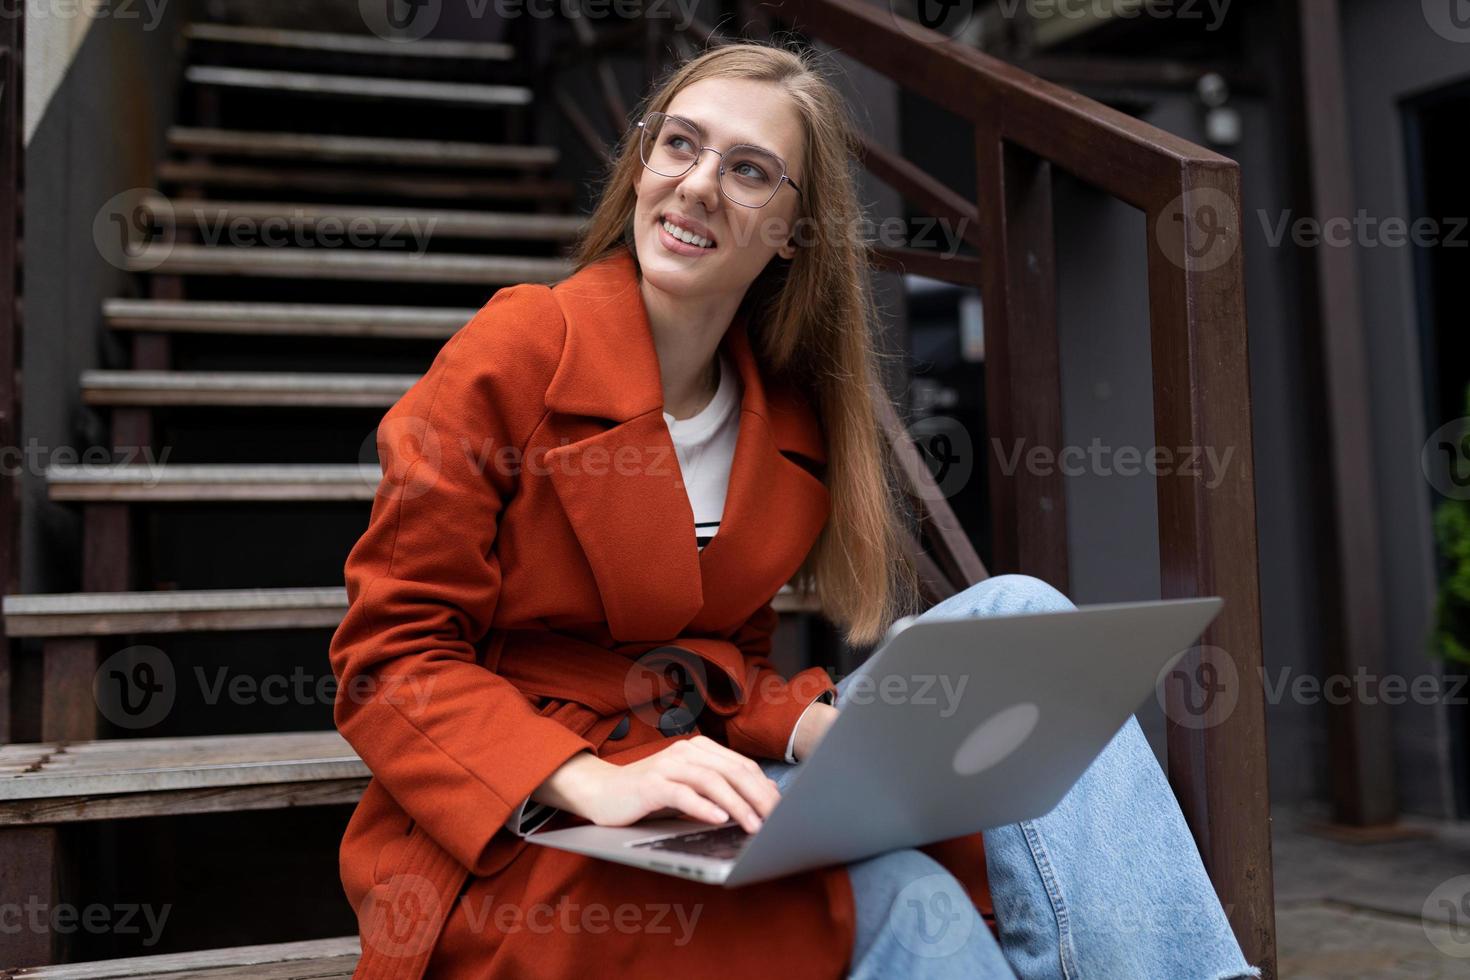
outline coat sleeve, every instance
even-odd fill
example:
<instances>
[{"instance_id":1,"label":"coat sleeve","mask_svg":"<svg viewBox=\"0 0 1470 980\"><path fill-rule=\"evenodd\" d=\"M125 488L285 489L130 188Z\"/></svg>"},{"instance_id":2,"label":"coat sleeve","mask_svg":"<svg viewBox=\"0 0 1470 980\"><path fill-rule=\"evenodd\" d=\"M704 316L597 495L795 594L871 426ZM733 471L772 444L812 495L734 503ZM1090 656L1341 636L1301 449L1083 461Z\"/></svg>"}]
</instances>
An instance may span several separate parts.
<instances>
[{"instance_id":1,"label":"coat sleeve","mask_svg":"<svg viewBox=\"0 0 1470 980\"><path fill-rule=\"evenodd\" d=\"M736 713L715 721L713 726L729 748L753 758L785 760L789 743L799 717L819 695L828 692L835 698L836 689L824 666L815 666L799 671L789 679L784 678L769 659L774 632L780 617L769 600L741 626L731 638L742 654L745 673L741 702Z\"/></svg>"},{"instance_id":2,"label":"coat sleeve","mask_svg":"<svg viewBox=\"0 0 1470 980\"><path fill-rule=\"evenodd\" d=\"M494 544L503 505L513 494L517 471L502 447L524 448L545 411L541 396L560 358L566 328L558 306L544 285L526 284L501 289L445 344L427 371L384 416L375 436L382 470L367 529L349 552L344 569L349 607L329 646L330 663L339 684L333 713L337 727L389 794L448 852L472 871L494 836L526 797L567 759L594 746L562 725L537 713L528 697L476 658L496 611L502 575Z\"/></svg>"}]
</instances>

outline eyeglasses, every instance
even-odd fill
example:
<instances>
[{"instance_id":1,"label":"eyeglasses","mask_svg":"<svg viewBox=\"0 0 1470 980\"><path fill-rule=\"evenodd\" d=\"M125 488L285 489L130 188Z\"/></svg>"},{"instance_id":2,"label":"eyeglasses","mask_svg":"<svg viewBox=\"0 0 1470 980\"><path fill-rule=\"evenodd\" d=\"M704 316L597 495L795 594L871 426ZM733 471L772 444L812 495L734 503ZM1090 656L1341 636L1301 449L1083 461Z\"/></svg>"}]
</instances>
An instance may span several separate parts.
<instances>
[{"instance_id":1,"label":"eyeglasses","mask_svg":"<svg viewBox=\"0 0 1470 980\"><path fill-rule=\"evenodd\" d=\"M801 191L787 175L785 161L769 151L749 144L731 146L723 152L701 144L698 132L688 120L661 112L650 112L637 124L640 134L640 156L647 169L664 177L681 177L692 169L705 149L720 155L719 187L726 198L737 204L752 208L762 207L771 201L784 182L800 195Z\"/></svg>"}]
</instances>

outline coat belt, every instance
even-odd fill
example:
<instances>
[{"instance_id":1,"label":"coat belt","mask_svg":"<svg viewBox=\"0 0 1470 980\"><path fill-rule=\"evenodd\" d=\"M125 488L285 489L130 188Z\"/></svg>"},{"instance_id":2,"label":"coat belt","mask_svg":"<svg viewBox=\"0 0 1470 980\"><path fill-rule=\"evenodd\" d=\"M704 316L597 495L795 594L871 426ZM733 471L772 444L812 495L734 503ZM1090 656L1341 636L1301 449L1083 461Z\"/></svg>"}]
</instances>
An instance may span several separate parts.
<instances>
[{"instance_id":1,"label":"coat belt","mask_svg":"<svg viewBox=\"0 0 1470 980\"><path fill-rule=\"evenodd\" d=\"M631 643L612 648L552 630L503 631L491 647L485 665L529 696L546 697L583 706L597 716L568 726L585 731L594 721L628 711L656 713L671 702L695 700L695 708L727 717L739 711L747 689L745 658L734 642L710 637L678 637L669 641Z\"/></svg>"}]
</instances>

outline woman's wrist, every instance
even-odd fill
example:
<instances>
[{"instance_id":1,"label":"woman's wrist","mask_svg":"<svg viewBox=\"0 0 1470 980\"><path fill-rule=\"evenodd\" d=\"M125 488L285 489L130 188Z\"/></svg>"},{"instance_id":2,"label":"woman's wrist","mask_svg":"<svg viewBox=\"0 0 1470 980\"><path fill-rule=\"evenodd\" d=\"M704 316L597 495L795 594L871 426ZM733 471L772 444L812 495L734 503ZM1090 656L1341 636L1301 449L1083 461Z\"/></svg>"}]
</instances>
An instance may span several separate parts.
<instances>
[{"instance_id":1,"label":"woman's wrist","mask_svg":"<svg viewBox=\"0 0 1470 980\"><path fill-rule=\"evenodd\" d=\"M595 784L596 777L612 764L603 760L590 750L584 748L566 761L532 792L531 798L534 802L541 803L590 819L587 809L594 795L591 787Z\"/></svg>"},{"instance_id":2,"label":"woman's wrist","mask_svg":"<svg viewBox=\"0 0 1470 980\"><path fill-rule=\"evenodd\" d=\"M799 719L792 748L792 754L799 763L813 751L837 716L838 709L830 705L819 702L810 706Z\"/></svg>"}]
</instances>

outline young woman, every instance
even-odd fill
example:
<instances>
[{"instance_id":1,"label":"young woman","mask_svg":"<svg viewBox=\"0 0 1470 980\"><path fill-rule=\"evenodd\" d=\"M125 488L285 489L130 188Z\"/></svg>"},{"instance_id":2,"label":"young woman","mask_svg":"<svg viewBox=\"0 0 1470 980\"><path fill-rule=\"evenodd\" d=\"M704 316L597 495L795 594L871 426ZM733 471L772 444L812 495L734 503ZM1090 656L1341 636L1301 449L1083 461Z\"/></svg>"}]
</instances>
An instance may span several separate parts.
<instances>
[{"instance_id":1,"label":"young woman","mask_svg":"<svg viewBox=\"0 0 1470 980\"><path fill-rule=\"evenodd\" d=\"M503 288L445 346L424 376L385 416L377 434L383 473L368 528L345 563L350 608L331 643L338 727L374 773L341 844L343 885L362 925L361 977L644 976L929 977L1219 978L1260 975L1244 961L1169 789L1135 721L1130 722L1056 810L1044 819L728 890L527 844L535 828L678 815L755 830L841 708L851 677L835 685L820 666L783 679L768 659L777 617L770 601L786 582L813 596L854 645L874 643L896 617L922 608L901 544L905 517L879 434L873 311L854 175L855 132L840 97L806 53L750 43L715 49L680 67L651 94L616 159L568 280ZM986 615L1071 606L1066 598L1033 577L1003 574L961 592L924 613Z\"/></svg>"}]
</instances>

